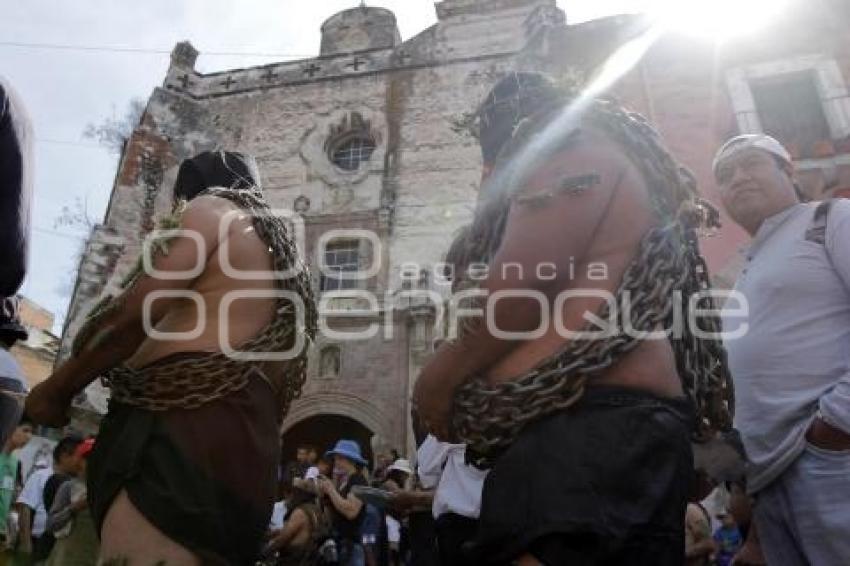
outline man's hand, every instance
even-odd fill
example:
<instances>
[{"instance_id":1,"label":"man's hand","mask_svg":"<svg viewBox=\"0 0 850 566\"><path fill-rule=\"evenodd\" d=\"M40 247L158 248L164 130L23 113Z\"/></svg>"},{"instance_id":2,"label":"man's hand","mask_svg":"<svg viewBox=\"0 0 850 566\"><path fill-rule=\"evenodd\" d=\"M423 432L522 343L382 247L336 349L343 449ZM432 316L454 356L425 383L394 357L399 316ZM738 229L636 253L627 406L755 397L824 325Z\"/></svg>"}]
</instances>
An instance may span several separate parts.
<instances>
[{"instance_id":1,"label":"man's hand","mask_svg":"<svg viewBox=\"0 0 850 566\"><path fill-rule=\"evenodd\" d=\"M317 487L320 494L324 495L328 495L332 492L337 491L332 481L325 477L320 477L316 479L317 483Z\"/></svg>"},{"instance_id":2,"label":"man's hand","mask_svg":"<svg viewBox=\"0 0 850 566\"><path fill-rule=\"evenodd\" d=\"M850 435L839 429L829 424L818 416L812 423L806 433L806 440L815 447L833 451L841 451L850 450Z\"/></svg>"},{"instance_id":3,"label":"man's hand","mask_svg":"<svg viewBox=\"0 0 850 566\"><path fill-rule=\"evenodd\" d=\"M71 404L71 399L62 394L52 381L48 379L34 387L26 399L25 408L25 413L36 423L54 428L62 428L70 421L67 414Z\"/></svg>"},{"instance_id":4,"label":"man's hand","mask_svg":"<svg viewBox=\"0 0 850 566\"><path fill-rule=\"evenodd\" d=\"M766 562L759 544L748 540L735 555L731 563L732 566L765 566Z\"/></svg>"},{"instance_id":5,"label":"man's hand","mask_svg":"<svg viewBox=\"0 0 850 566\"><path fill-rule=\"evenodd\" d=\"M731 563L732 566L766 566L766 561L762 552L757 527L755 523L751 523L747 538L740 550L735 555Z\"/></svg>"},{"instance_id":6,"label":"man's hand","mask_svg":"<svg viewBox=\"0 0 850 566\"><path fill-rule=\"evenodd\" d=\"M264 550L264 554L269 553L280 550L284 545L283 533L283 529L275 529L268 532L266 538L267 542L266 546Z\"/></svg>"}]
</instances>

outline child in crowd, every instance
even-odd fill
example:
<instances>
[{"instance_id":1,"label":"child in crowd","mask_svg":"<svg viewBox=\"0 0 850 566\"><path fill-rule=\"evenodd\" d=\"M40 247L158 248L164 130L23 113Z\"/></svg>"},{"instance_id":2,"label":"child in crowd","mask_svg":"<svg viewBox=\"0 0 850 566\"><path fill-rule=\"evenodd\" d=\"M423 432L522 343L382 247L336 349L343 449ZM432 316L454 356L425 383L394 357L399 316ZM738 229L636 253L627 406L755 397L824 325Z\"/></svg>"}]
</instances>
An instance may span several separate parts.
<instances>
[{"instance_id":1,"label":"child in crowd","mask_svg":"<svg viewBox=\"0 0 850 566\"><path fill-rule=\"evenodd\" d=\"M721 525L714 533L713 537L717 545L716 562L717 566L729 566L734 556L741 547L743 539L733 516L727 510L717 514L717 518L721 521Z\"/></svg>"}]
</instances>

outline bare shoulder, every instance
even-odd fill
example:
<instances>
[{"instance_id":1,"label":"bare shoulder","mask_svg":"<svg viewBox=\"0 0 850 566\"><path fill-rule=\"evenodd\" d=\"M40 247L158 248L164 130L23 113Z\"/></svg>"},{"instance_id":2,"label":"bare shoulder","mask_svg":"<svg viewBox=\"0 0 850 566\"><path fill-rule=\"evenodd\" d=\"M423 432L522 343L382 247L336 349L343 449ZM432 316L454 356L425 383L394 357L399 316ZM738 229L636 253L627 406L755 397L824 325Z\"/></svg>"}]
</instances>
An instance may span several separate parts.
<instances>
[{"instance_id":1,"label":"bare shoulder","mask_svg":"<svg viewBox=\"0 0 850 566\"><path fill-rule=\"evenodd\" d=\"M225 227L232 220L231 216L238 213L238 207L227 199L208 195L204 195L191 200L187 205L183 212L180 220L182 229L196 232L209 243L218 239L222 227Z\"/></svg>"},{"instance_id":2,"label":"bare shoulder","mask_svg":"<svg viewBox=\"0 0 850 566\"><path fill-rule=\"evenodd\" d=\"M306 526L308 520L306 512L302 507L296 507L291 514L288 520L293 526L293 527Z\"/></svg>"},{"instance_id":3,"label":"bare shoulder","mask_svg":"<svg viewBox=\"0 0 850 566\"><path fill-rule=\"evenodd\" d=\"M229 212L238 208L236 205L227 199L211 195L203 195L189 201L183 214L183 219L188 218L192 219L201 218L209 218L215 216L221 216Z\"/></svg>"}]
</instances>

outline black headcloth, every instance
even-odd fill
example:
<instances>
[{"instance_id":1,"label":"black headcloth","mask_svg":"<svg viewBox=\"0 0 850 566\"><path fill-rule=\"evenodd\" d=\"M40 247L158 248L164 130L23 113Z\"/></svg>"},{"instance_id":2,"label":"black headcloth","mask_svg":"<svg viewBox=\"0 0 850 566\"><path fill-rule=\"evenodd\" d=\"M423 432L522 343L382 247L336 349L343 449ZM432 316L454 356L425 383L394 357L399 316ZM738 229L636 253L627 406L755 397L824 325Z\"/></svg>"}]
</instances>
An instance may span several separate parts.
<instances>
[{"instance_id":1,"label":"black headcloth","mask_svg":"<svg viewBox=\"0 0 850 566\"><path fill-rule=\"evenodd\" d=\"M504 144L510 139L515 127L524 119L552 103L558 96L558 91L553 82L544 75L538 73L512 72L498 81L487 96L479 110L479 138L484 162L492 164L495 160Z\"/></svg>"},{"instance_id":2,"label":"black headcloth","mask_svg":"<svg viewBox=\"0 0 850 566\"><path fill-rule=\"evenodd\" d=\"M174 199L190 200L205 190L212 187L222 187L232 189L248 189L260 187L260 178L258 168L255 160L252 156L236 152L222 151L206 151L183 161L180 167L174 189Z\"/></svg>"}]
</instances>

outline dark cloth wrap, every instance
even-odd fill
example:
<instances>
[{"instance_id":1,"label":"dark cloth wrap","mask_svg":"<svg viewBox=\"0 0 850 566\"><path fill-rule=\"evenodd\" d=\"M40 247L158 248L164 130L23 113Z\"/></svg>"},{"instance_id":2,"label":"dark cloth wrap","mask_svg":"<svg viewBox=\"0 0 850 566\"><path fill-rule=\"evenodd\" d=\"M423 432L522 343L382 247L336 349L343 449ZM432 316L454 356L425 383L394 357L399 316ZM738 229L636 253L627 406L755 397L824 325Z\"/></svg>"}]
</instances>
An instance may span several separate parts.
<instances>
[{"instance_id":1,"label":"dark cloth wrap","mask_svg":"<svg viewBox=\"0 0 850 566\"><path fill-rule=\"evenodd\" d=\"M504 564L528 551L545 564L654 566L682 564L684 555L684 520L693 462L690 435L693 410L688 399L663 399L647 393L622 388L594 387L574 406L527 426L512 446L498 460L485 481L478 537L469 550L470 564Z\"/></svg>"},{"instance_id":2,"label":"dark cloth wrap","mask_svg":"<svg viewBox=\"0 0 850 566\"><path fill-rule=\"evenodd\" d=\"M198 555L204 564L252 564L261 551L275 496L279 450L277 407L269 384L254 377L246 387L197 409L154 412L112 402L102 424L96 445L89 459L88 472L88 495L92 515L99 531L112 503L121 490L125 490L134 506L165 535Z\"/></svg>"}]
</instances>

